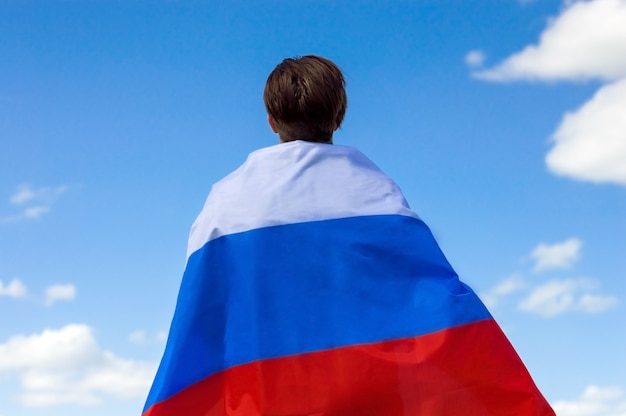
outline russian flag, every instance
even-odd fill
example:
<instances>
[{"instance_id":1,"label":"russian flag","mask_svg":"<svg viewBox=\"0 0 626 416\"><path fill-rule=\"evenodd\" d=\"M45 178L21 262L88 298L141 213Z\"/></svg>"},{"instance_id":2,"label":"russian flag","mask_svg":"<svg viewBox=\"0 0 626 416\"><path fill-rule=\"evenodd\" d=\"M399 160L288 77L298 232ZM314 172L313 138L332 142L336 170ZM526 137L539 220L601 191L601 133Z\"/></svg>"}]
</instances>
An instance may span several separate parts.
<instances>
[{"instance_id":1,"label":"russian flag","mask_svg":"<svg viewBox=\"0 0 626 416\"><path fill-rule=\"evenodd\" d=\"M474 292L459 280L424 223L409 207L397 185L362 154L352 147L295 141L258 150L237 170L214 185L204 207L191 230L187 262L166 349L144 409L143 416L301 415L382 416L419 415L554 415L504 334Z\"/></svg>"}]
</instances>

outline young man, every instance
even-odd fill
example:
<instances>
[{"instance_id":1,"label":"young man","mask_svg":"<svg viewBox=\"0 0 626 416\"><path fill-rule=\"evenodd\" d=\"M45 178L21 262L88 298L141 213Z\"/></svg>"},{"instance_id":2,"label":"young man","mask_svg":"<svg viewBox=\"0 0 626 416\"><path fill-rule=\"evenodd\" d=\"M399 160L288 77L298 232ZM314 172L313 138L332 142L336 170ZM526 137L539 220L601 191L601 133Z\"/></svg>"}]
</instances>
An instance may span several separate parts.
<instances>
[{"instance_id":1,"label":"young man","mask_svg":"<svg viewBox=\"0 0 626 416\"><path fill-rule=\"evenodd\" d=\"M426 226L409 207L397 185L356 149L332 144L333 132L340 127L347 105L343 74L334 63L316 55L284 60L269 76L263 96L270 126L279 136L280 144L253 152L241 167L215 185L191 231L187 263L166 350L144 410L144 416L293 415L392 416L409 415L554 415L497 324L471 289L459 281Z\"/></svg>"}]
</instances>

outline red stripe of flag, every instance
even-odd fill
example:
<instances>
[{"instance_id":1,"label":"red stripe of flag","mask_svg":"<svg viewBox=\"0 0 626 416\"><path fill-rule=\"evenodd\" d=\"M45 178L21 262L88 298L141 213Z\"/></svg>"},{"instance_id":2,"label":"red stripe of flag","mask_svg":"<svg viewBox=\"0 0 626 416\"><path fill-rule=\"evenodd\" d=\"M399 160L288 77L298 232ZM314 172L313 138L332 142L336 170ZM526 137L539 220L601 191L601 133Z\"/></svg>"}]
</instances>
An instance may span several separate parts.
<instances>
[{"instance_id":1,"label":"red stripe of flag","mask_svg":"<svg viewBox=\"0 0 626 416\"><path fill-rule=\"evenodd\" d=\"M536 387L521 361L495 322L489 319L436 332L425 336L345 347L317 352L257 361L233 367L210 376L192 385L170 398L154 405L145 412L143 416L252 416L256 415L289 416L300 415L373 416L448 415L497 416L555 415Z\"/></svg>"}]
</instances>

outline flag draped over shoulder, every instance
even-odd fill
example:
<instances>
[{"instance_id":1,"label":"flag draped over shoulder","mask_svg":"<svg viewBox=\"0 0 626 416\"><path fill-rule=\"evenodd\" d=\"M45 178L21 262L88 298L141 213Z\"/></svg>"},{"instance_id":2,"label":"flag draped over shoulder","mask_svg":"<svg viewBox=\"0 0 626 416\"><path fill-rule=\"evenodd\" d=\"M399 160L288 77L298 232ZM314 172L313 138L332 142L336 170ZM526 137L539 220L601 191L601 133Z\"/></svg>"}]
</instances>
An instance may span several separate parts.
<instances>
[{"instance_id":1,"label":"flag draped over shoulder","mask_svg":"<svg viewBox=\"0 0 626 416\"><path fill-rule=\"evenodd\" d=\"M398 187L361 153L351 147L295 141L258 150L237 170L215 185L191 231L187 263L165 352L142 415L147 416L298 415L385 416L416 415L554 415L511 345L476 295L459 280L424 223L410 209Z\"/></svg>"}]
</instances>

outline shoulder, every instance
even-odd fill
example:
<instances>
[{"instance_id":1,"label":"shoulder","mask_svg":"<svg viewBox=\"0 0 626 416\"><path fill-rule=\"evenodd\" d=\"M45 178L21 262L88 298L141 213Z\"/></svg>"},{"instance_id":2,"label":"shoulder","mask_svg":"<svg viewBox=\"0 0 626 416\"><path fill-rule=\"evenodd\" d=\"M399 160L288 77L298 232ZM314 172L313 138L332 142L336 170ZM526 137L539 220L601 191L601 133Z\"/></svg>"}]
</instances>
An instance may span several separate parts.
<instances>
[{"instance_id":1,"label":"shoulder","mask_svg":"<svg viewBox=\"0 0 626 416\"><path fill-rule=\"evenodd\" d=\"M223 235L271 226L365 215L403 215L417 217L410 209L399 187L368 158L355 148L343 146L295 141L261 149L250 154L245 163L232 173L214 185L202 211L193 226L189 247L190 253L208 241Z\"/></svg>"}]
</instances>

